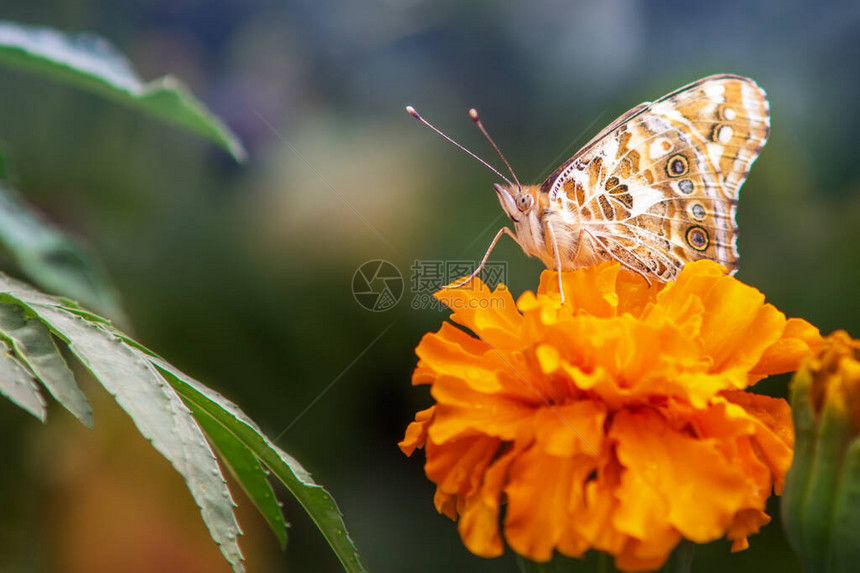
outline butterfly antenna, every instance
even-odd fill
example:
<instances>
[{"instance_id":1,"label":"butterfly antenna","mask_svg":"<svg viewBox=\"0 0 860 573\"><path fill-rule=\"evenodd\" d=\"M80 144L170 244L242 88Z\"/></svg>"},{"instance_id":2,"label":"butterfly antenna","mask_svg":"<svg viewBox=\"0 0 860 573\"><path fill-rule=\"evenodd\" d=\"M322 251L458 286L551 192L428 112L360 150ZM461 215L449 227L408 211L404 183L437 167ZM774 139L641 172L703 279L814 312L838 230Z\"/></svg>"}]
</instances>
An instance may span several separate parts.
<instances>
[{"instance_id":1,"label":"butterfly antenna","mask_svg":"<svg viewBox=\"0 0 860 573\"><path fill-rule=\"evenodd\" d=\"M509 171L518 188L522 188L520 183L511 166L497 145L487 132L480 119L476 109L473 108L469 110L469 115L472 120L497 153Z\"/></svg>"},{"instance_id":2,"label":"butterfly antenna","mask_svg":"<svg viewBox=\"0 0 860 573\"><path fill-rule=\"evenodd\" d=\"M513 187L513 183L487 162L454 140L420 116L412 106L406 106L406 111L415 118L441 136L452 144L466 153L478 161L493 172L503 180L510 186Z\"/></svg>"}]
</instances>

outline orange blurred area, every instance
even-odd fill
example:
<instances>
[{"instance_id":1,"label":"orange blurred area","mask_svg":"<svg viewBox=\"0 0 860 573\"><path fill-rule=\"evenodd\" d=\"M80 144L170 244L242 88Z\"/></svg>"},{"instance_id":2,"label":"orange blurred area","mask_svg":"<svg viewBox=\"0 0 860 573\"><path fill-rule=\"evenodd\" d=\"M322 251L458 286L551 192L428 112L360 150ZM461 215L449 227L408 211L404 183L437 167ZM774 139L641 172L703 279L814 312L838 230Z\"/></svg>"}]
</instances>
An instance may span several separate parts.
<instances>
[{"instance_id":1,"label":"orange blurred area","mask_svg":"<svg viewBox=\"0 0 860 573\"><path fill-rule=\"evenodd\" d=\"M68 572L165 572L186 573L231 571L202 522L199 511L181 478L138 432L130 420L105 393L93 385L88 389L98 420L94 430L88 430L71 417L57 412L54 422L33 438L37 445L30 463L39 468L51 467L51 472L38 474L35 485L40 491L39 527L47 533L47 562L50 570ZM248 571L272 571L280 550L273 536L234 480L230 480L235 499L239 504L239 517L244 533L242 542Z\"/></svg>"}]
</instances>

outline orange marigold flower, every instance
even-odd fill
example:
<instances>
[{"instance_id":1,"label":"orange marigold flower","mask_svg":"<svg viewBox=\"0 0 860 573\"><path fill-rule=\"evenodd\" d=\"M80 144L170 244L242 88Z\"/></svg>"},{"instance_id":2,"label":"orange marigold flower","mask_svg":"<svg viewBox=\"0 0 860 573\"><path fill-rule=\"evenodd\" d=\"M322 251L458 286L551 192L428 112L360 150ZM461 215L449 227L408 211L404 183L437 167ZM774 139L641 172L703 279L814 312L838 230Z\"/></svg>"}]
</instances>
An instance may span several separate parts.
<instances>
[{"instance_id":1,"label":"orange marigold flower","mask_svg":"<svg viewBox=\"0 0 860 573\"><path fill-rule=\"evenodd\" d=\"M436 404L417 414L399 447L408 455L421 446L426 450L426 474L436 485L436 509L456 520L463 543L478 556L493 557L503 553L502 535L514 552L536 561L548 561L555 551L577 557L592 548L615 555L616 567L629 571L659 568L682 537L701 544L726 536L735 550L747 547L747 537L771 519L763 510L772 488L779 492L792 457L793 435L790 410L786 401L743 391L767 375L794 370L804 356L820 343L819 331L801 319L787 319L756 290L733 278L712 261L688 263L674 283L649 285L639 276L612 262L563 274L565 304L560 303L556 272L544 271L537 294L527 292L515 303L503 284L492 293L478 281L470 288L439 291L437 298L454 310L451 318L476 336L447 323L420 341L413 384L428 384Z\"/></svg>"}]
</instances>

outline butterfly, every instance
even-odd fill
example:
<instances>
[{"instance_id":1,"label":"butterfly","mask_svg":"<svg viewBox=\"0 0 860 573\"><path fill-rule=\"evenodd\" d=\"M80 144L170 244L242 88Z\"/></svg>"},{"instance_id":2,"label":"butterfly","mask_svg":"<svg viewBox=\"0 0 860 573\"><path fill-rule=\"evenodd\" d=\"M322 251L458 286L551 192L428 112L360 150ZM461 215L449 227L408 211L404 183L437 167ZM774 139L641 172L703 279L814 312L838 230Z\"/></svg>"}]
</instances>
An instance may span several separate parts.
<instances>
[{"instance_id":1,"label":"butterfly","mask_svg":"<svg viewBox=\"0 0 860 573\"><path fill-rule=\"evenodd\" d=\"M705 258L717 261L733 275L738 267L736 214L740 187L767 140L770 127L769 106L765 92L752 79L724 73L700 79L653 102L644 102L618 117L539 185L521 185L503 154L487 132L473 108L469 114L510 171L512 181L423 119L410 105L406 111L495 172L507 183L493 185L503 210L514 227L501 227L474 273L449 289L463 286L480 273L498 240L505 234L511 236L527 255L539 258L548 268L564 272L610 259L651 281L672 281L687 262ZM559 287L563 303L564 295L559 272Z\"/></svg>"}]
</instances>

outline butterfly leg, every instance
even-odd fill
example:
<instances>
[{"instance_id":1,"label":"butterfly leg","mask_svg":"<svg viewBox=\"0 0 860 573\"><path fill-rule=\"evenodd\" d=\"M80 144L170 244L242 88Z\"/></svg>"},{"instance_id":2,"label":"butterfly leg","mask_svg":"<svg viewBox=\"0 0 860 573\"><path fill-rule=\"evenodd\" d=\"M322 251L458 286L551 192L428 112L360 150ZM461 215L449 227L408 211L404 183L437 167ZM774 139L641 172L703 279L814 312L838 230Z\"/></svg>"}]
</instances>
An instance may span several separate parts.
<instances>
[{"instance_id":1,"label":"butterfly leg","mask_svg":"<svg viewBox=\"0 0 860 573\"><path fill-rule=\"evenodd\" d=\"M472 274L471 274L459 283L455 285L448 285L440 287L443 289L450 289L459 288L467 284L479 274L483 270L492 251L503 234L507 234L518 244L520 244L515 234L507 227L502 227L497 233L486 252L479 265Z\"/></svg>"},{"instance_id":2,"label":"butterfly leg","mask_svg":"<svg viewBox=\"0 0 860 573\"><path fill-rule=\"evenodd\" d=\"M560 254L555 233L551 222L547 222L546 225L549 232L551 245L553 249L558 277L558 283L561 300L561 303L564 304L565 299L562 281L562 267Z\"/></svg>"}]
</instances>

